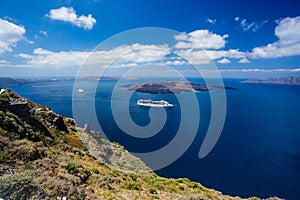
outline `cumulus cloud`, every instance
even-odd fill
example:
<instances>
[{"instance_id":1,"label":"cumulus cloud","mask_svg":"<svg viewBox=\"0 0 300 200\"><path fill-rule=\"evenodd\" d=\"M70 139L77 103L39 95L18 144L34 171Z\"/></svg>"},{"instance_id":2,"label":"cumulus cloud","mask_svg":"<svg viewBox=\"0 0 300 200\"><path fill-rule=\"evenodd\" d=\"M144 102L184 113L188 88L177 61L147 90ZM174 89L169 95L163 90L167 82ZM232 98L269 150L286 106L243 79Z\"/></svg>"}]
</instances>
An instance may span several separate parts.
<instances>
[{"instance_id":1,"label":"cumulus cloud","mask_svg":"<svg viewBox=\"0 0 300 200\"><path fill-rule=\"evenodd\" d=\"M26 31L24 27L20 26L17 25L6 20L0 19L0 54L4 53L5 52L11 52L13 47L17 44L18 41L24 38L24 35Z\"/></svg>"},{"instance_id":2,"label":"cumulus cloud","mask_svg":"<svg viewBox=\"0 0 300 200\"><path fill-rule=\"evenodd\" d=\"M237 23L238 21L240 25L244 31L250 31L248 30L255 32L262 28L264 25L264 24L268 22L268 20L266 20L259 22L249 22L245 19L239 17L235 17L234 19Z\"/></svg>"},{"instance_id":3,"label":"cumulus cloud","mask_svg":"<svg viewBox=\"0 0 300 200\"><path fill-rule=\"evenodd\" d=\"M86 16L83 15L79 16L76 13L76 12L73 7L60 7L62 8L55 9L51 9L49 13L45 16L47 16L51 19L56 20L68 22L78 27L83 28L86 30L89 30L93 28L93 27L96 23L96 19L91 16L93 15L89 14Z\"/></svg>"},{"instance_id":4,"label":"cumulus cloud","mask_svg":"<svg viewBox=\"0 0 300 200\"><path fill-rule=\"evenodd\" d=\"M239 63L246 64L246 63L250 63L250 62L246 57L241 59L237 62Z\"/></svg>"},{"instance_id":5,"label":"cumulus cloud","mask_svg":"<svg viewBox=\"0 0 300 200\"><path fill-rule=\"evenodd\" d=\"M275 34L278 38L278 40L265 46L253 48L252 53L249 55L254 58L275 58L289 56L300 55L300 16L292 18L288 17L281 20L275 29Z\"/></svg>"},{"instance_id":6,"label":"cumulus cloud","mask_svg":"<svg viewBox=\"0 0 300 200\"><path fill-rule=\"evenodd\" d=\"M175 40L179 42L175 45L175 48L182 49L187 49L191 48L196 49L219 49L224 47L226 42L225 39L229 37L227 34L223 35L223 36L213 33L208 30L198 30L188 33L182 33L178 35L175 36Z\"/></svg>"},{"instance_id":7,"label":"cumulus cloud","mask_svg":"<svg viewBox=\"0 0 300 200\"><path fill-rule=\"evenodd\" d=\"M185 49L181 49L175 51L176 54L187 60L192 64L206 64L210 63L214 60L222 58L231 58L240 59L245 57L245 53L235 49L225 50L203 50Z\"/></svg>"},{"instance_id":8,"label":"cumulus cloud","mask_svg":"<svg viewBox=\"0 0 300 200\"><path fill-rule=\"evenodd\" d=\"M235 21L239 21L241 19L239 17L235 17L234 19Z\"/></svg>"},{"instance_id":9,"label":"cumulus cloud","mask_svg":"<svg viewBox=\"0 0 300 200\"><path fill-rule=\"evenodd\" d=\"M206 22L210 24L215 24L216 23L216 19L207 18Z\"/></svg>"},{"instance_id":10,"label":"cumulus cloud","mask_svg":"<svg viewBox=\"0 0 300 200\"><path fill-rule=\"evenodd\" d=\"M226 58L224 58L222 59L217 61L218 63L223 64L228 64L232 62Z\"/></svg>"},{"instance_id":11,"label":"cumulus cloud","mask_svg":"<svg viewBox=\"0 0 300 200\"><path fill-rule=\"evenodd\" d=\"M0 60L0 64L9 64L10 62L6 60Z\"/></svg>"},{"instance_id":12,"label":"cumulus cloud","mask_svg":"<svg viewBox=\"0 0 300 200\"><path fill-rule=\"evenodd\" d=\"M40 31L38 32L44 36L47 36L49 34L45 31Z\"/></svg>"},{"instance_id":13,"label":"cumulus cloud","mask_svg":"<svg viewBox=\"0 0 300 200\"><path fill-rule=\"evenodd\" d=\"M170 65L183 65L187 64L187 62L183 60L175 60L171 61L166 61L165 64Z\"/></svg>"},{"instance_id":14,"label":"cumulus cloud","mask_svg":"<svg viewBox=\"0 0 300 200\"><path fill-rule=\"evenodd\" d=\"M129 62L131 61L140 63L147 62L152 62L157 61L161 59L166 55L170 53L170 48L166 45L146 45L134 44L130 46L122 46L127 49L123 52L130 51L130 53L126 54L122 54L124 55L120 58L122 61Z\"/></svg>"},{"instance_id":15,"label":"cumulus cloud","mask_svg":"<svg viewBox=\"0 0 300 200\"><path fill-rule=\"evenodd\" d=\"M85 51L65 51L55 52L47 50L40 48L34 49L33 54L19 54L18 56L26 60L25 64L18 66L37 67L62 67L79 66L84 63L86 65L96 65L100 67L104 67L113 60L112 67L120 68L121 67L132 67L136 66L136 63L154 62L162 60L164 56L170 53L170 48L165 45L149 45L134 44L128 45L120 46L110 50L96 51L91 52Z\"/></svg>"},{"instance_id":16,"label":"cumulus cloud","mask_svg":"<svg viewBox=\"0 0 300 200\"><path fill-rule=\"evenodd\" d=\"M216 59L222 59L216 62L223 64L230 63L229 58L240 59L245 58L248 54L237 49L222 50L221 48L225 47L225 43L226 43L225 39L230 37L226 34L222 36L211 32L207 30L197 30L190 33L181 33L175 36L175 40L178 41L175 46L176 50L173 52L180 56L181 56L193 64L207 64Z\"/></svg>"}]
</instances>

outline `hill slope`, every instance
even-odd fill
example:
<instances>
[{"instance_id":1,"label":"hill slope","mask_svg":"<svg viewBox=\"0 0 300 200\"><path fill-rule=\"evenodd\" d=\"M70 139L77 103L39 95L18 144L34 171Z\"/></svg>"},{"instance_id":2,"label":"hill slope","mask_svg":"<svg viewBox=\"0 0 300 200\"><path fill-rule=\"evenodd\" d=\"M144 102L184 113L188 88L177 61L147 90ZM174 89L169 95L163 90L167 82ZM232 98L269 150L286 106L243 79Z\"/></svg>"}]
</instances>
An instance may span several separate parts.
<instances>
[{"instance_id":1,"label":"hill slope","mask_svg":"<svg viewBox=\"0 0 300 200\"><path fill-rule=\"evenodd\" d=\"M111 143L101 138L100 134L90 130L87 125L84 129L76 127L74 120L57 115L48 108L33 103L26 99L20 97L11 91L7 89L0 97L0 198L7 199L61 199L65 197L69 199L190 199L241 199L237 197L226 196L214 190L208 189L197 183L184 178L176 179L159 177L146 166L142 161L128 153L122 146L116 143Z\"/></svg>"},{"instance_id":2,"label":"hill slope","mask_svg":"<svg viewBox=\"0 0 300 200\"><path fill-rule=\"evenodd\" d=\"M11 78L5 77L0 77L0 88L8 88L13 86L17 86L23 84L19 81Z\"/></svg>"}]
</instances>

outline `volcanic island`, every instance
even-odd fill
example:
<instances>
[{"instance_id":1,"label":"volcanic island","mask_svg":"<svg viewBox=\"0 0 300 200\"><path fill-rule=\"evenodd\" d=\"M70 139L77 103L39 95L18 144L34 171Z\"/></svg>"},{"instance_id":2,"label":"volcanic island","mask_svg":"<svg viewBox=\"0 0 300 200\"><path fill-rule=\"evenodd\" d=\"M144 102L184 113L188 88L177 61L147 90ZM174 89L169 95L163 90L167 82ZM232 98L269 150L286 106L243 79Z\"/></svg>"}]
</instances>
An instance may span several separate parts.
<instances>
[{"instance_id":1,"label":"volcanic island","mask_svg":"<svg viewBox=\"0 0 300 200\"><path fill-rule=\"evenodd\" d=\"M204 84L200 84L191 82L181 81L165 81L161 82L151 82L132 84L125 85L122 87L128 88L128 90L134 90L137 92L155 94L178 94L182 92L188 92L207 91L212 90L215 88L213 86L209 86Z\"/></svg>"}]
</instances>

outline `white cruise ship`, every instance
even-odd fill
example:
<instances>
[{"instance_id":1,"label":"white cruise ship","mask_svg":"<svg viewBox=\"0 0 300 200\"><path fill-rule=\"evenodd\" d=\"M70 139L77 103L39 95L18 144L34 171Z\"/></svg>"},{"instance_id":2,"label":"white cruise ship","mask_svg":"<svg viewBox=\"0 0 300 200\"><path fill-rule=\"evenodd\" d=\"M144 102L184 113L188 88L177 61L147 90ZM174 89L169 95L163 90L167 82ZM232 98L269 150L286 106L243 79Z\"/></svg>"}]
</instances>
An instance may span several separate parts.
<instances>
[{"instance_id":1,"label":"white cruise ship","mask_svg":"<svg viewBox=\"0 0 300 200\"><path fill-rule=\"evenodd\" d=\"M174 105L169 103L169 102L162 100L158 101L154 101L149 99L145 100L143 99L139 99L137 102L137 104L143 106L158 107L171 107Z\"/></svg>"}]
</instances>

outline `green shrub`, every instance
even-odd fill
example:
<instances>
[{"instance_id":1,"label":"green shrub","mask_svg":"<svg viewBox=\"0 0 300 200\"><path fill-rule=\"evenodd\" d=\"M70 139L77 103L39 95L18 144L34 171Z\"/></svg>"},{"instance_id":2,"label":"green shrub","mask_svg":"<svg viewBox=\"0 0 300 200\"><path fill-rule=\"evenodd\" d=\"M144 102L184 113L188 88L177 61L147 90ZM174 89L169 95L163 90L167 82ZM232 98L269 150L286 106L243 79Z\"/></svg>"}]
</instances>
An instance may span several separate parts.
<instances>
[{"instance_id":1,"label":"green shrub","mask_svg":"<svg viewBox=\"0 0 300 200\"><path fill-rule=\"evenodd\" d=\"M140 176L134 173L130 173L129 172L128 177L130 177L132 181L137 181L137 180L139 177Z\"/></svg>"},{"instance_id":2,"label":"green shrub","mask_svg":"<svg viewBox=\"0 0 300 200\"><path fill-rule=\"evenodd\" d=\"M101 172L96 168L92 168L92 172L96 173L94 174L99 174Z\"/></svg>"},{"instance_id":3,"label":"green shrub","mask_svg":"<svg viewBox=\"0 0 300 200\"><path fill-rule=\"evenodd\" d=\"M110 173L110 175L115 176L113 177L118 177L119 174L117 170L112 170Z\"/></svg>"},{"instance_id":4,"label":"green shrub","mask_svg":"<svg viewBox=\"0 0 300 200\"><path fill-rule=\"evenodd\" d=\"M2 148L0 147L1 152L0 153L0 162L3 163L9 163L13 161L14 160L13 157L12 153L10 152L8 147L7 146L3 146Z\"/></svg>"},{"instance_id":5,"label":"green shrub","mask_svg":"<svg viewBox=\"0 0 300 200\"><path fill-rule=\"evenodd\" d=\"M135 182L130 182L126 183L126 184L125 188L129 190L141 190L141 183Z\"/></svg>"},{"instance_id":6,"label":"green shrub","mask_svg":"<svg viewBox=\"0 0 300 200\"><path fill-rule=\"evenodd\" d=\"M249 200L261 200L257 197L250 197Z\"/></svg>"},{"instance_id":7,"label":"green shrub","mask_svg":"<svg viewBox=\"0 0 300 200\"><path fill-rule=\"evenodd\" d=\"M185 190L185 187L181 185L180 184L178 188L183 191Z\"/></svg>"},{"instance_id":8,"label":"green shrub","mask_svg":"<svg viewBox=\"0 0 300 200\"><path fill-rule=\"evenodd\" d=\"M157 194L157 190L154 188L150 188L149 191L150 194Z\"/></svg>"},{"instance_id":9,"label":"green shrub","mask_svg":"<svg viewBox=\"0 0 300 200\"><path fill-rule=\"evenodd\" d=\"M177 190L175 186L171 185L170 185L166 188L171 192L176 192L176 190Z\"/></svg>"},{"instance_id":10,"label":"green shrub","mask_svg":"<svg viewBox=\"0 0 300 200\"><path fill-rule=\"evenodd\" d=\"M78 172L79 174L79 170L78 167L74 164L76 163L68 163L66 167L66 168L68 172L69 173L73 175L77 174Z\"/></svg>"},{"instance_id":11,"label":"green shrub","mask_svg":"<svg viewBox=\"0 0 300 200\"><path fill-rule=\"evenodd\" d=\"M164 186L163 182L158 181L153 183L153 187L159 190L163 190L165 185Z\"/></svg>"}]
</instances>

